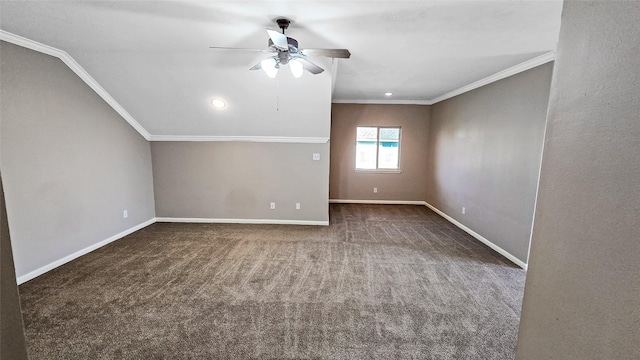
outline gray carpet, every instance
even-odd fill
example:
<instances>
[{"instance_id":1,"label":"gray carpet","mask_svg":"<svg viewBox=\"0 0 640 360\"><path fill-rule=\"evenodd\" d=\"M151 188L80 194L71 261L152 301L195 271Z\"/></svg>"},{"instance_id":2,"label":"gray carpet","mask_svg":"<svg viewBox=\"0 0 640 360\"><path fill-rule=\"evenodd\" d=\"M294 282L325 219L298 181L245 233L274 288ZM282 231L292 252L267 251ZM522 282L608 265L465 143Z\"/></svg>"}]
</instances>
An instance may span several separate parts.
<instances>
[{"instance_id":1,"label":"gray carpet","mask_svg":"<svg viewBox=\"0 0 640 360\"><path fill-rule=\"evenodd\" d=\"M513 359L525 276L524 272L423 206L385 205L331 205L330 227L272 225L189 224L154 224L56 269L20 286L30 359L319 359Z\"/></svg>"}]
</instances>

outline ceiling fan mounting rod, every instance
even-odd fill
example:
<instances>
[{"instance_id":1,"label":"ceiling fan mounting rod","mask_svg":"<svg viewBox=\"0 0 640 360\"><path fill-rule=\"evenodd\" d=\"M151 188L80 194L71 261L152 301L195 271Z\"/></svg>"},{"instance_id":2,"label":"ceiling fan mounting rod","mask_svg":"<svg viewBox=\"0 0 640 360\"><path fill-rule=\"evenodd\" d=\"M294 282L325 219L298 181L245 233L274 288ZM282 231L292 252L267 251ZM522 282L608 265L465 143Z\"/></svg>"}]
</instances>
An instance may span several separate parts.
<instances>
[{"instance_id":1,"label":"ceiling fan mounting rod","mask_svg":"<svg viewBox=\"0 0 640 360\"><path fill-rule=\"evenodd\" d=\"M281 29L282 30L282 34L285 34L285 31L289 26L291 22L291 21L285 18L278 18L280 19L276 19L276 22Z\"/></svg>"}]
</instances>

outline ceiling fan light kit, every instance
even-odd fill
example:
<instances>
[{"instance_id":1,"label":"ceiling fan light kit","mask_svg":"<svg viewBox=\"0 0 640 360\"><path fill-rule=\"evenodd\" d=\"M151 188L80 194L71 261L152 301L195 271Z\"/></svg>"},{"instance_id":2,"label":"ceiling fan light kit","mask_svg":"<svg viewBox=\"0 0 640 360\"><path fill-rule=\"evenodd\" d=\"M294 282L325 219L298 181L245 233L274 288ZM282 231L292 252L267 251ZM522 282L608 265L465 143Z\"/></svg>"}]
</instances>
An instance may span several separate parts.
<instances>
[{"instance_id":1,"label":"ceiling fan light kit","mask_svg":"<svg viewBox=\"0 0 640 360\"><path fill-rule=\"evenodd\" d=\"M259 65L265 73L271 78L275 78L278 72L279 66L275 58L268 58L263 60L262 60ZM253 67L256 68L258 65L257 65Z\"/></svg>"},{"instance_id":2,"label":"ceiling fan light kit","mask_svg":"<svg viewBox=\"0 0 640 360\"><path fill-rule=\"evenodd\" d=\"M275 55L265 59L249 69L256 70L261 69L271 78L275 78L281 65L288 65L292 74L295 78L301 77L305 70L315 75L321 73L325 70L308 60L306 56L318 56L334 58L350 58L350 52L346 49L301 49L297 40L285 35L285 31L289 26L290 20L284 18L280 18L275 21L281 29L282 33L270 29L266 29L269 36L268 45L268 49L252 49L221 47L210 47L214 49L256 51L276 53Z\"/></svg>"}]
</instances>

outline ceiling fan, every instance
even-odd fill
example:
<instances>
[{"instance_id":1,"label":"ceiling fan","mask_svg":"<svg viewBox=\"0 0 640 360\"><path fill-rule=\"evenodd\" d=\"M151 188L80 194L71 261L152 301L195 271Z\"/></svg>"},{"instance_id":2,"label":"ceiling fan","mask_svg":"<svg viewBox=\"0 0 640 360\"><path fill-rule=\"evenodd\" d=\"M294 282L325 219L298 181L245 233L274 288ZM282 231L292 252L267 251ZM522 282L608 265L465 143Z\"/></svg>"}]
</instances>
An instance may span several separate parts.
<instances>
[{"instance_id":1,"label":"ceiling fan","mask_svg":"<svg viewBox=\"0 0 640 360\"><path fill-rule=\"evenodd\" d=\"M303 73L306 70L315 75L324 71L324 69L308 60L306 56L320 56L334 58L350 58L350 51L346 49L329 49L299 48L299 44L297 40L285 35L285 31L289 26L291 21L284 18L280 18L275 21L283 32L281 33L270 29L266 29L269 36L268 45L268 49L253 49L241 48L219 47L209 47L215 49L254 51L273 53L276 54L263 60L249 70L255 70L262 69L269 77L274 78L277 74L280 67L288 64L291 71L295 78L299 78Z\"/></svg>"}]
</instances>

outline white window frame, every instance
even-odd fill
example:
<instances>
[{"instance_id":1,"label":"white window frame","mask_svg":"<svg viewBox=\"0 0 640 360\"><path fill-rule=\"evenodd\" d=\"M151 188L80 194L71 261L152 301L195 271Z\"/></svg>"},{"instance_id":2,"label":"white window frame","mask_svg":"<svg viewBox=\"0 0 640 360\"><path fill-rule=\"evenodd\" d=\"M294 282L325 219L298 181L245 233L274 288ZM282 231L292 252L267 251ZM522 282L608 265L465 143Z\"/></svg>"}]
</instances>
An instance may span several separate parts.
<instances>
[{"instance_id":1,"label":"white window frame","mask_svg":"<svg viewBox=\"0 0 640 360\"><path fill-rule=\"evenodd\" d=\"M365 125L356 125L356 133L355 137L354 150L357 149L358 137L357 132L357 128L362 127L366 127L377 128L376 149L376 169L367 169L357 168L356 159L356 151L354 151L354 157L353 161L354 165L354 172L375 173L401 173L401 168L402 128L401 126L387 126ZM384 128L399 129L398 146L398 169L382 169L378 168L379 156L380 133L380 129L386 129Z\"/></svg>"}]
</instances>

